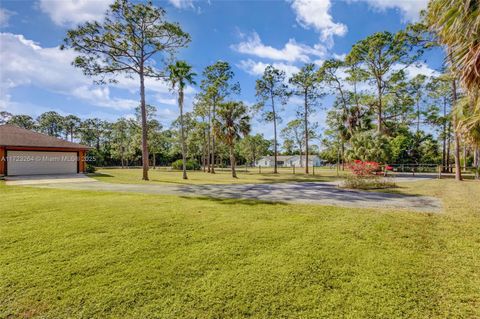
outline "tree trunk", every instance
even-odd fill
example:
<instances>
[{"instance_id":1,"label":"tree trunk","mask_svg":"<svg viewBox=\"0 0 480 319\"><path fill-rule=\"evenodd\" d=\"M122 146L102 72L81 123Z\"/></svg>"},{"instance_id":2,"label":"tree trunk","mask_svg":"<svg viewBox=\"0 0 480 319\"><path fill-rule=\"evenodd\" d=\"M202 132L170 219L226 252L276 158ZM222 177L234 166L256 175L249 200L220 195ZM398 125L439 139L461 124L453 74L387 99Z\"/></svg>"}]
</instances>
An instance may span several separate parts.
<instances>
[{"instance_id":1,"label":"tree trunk","mask_svg":"<svg viewBox=\"0 0 480 319\"><path fill-rule=\"evenodd\" d=\"M236 161L234 153L234 149L232 145L230 147L230 160L232 176L233 178L237 178L236 169L235 170L236 162Z\"/></svg>"},{"instance_id":2,"label":"tree trunk","mask_svg":"<svg viewBox=\"0 0 480 319\"><path fill-rule=\"evenodd\" d=\"M303 149L301 145L301 143L299 148L300 154L300 167L302 168L304 167L303 162Z\"/></svg>"},{"instance_id":3,"label":"tree trunk","mask_svg":"<svg viewBox=\"0 0 480 319\"><path fill-rule=\"evenodd\" d=\"M206 172L206 159L207 153L206 149L208 144L205 140L205 138L204 139L203 138L204 142L202 149L202 164L203 172ZM203 133L205 134L205 132ZM203 136L205 137L205 135Z\"/></svg>"},{"instance_id":4,"label":"tree trunk","mask_svg":"<svg viewBox=\"0 0 480 319\"><path fill-rule=\"evenodd\" d=\"M216 112L216 101L214 100L212 112L212 126L211 124L212 136L211 154L212 158L211 160L212 166L210 172L210 173L215 174L215 135L213 131L214 129L215 120Z\"/></svg>"},{"instance_id":5,"label":"tree trunk","mask_svg":"<svg viewBox=\"0 0 480 319\"><path fill-rule=\"evenodd\" d=\"M143 65L141 65L140 70L140 86L141 108L142 132L142 159L143 175L142 180L149 180L148 174L149 166L148 159L149 159L147 139L148 137L147 116L146 112L145 91L143 68Z\"/></svg>"},{"instance_id":6,"label":"tree trunk","mask_svg":"<svg viewBox=\"0 0 480 319\"><path fill-rule=\"evenodd\" d=\"M209 124L207 136L208 137L207 161L207 172L210 173L211 171L211 131L212 124L211 117L211 112L209 108L208 117L208 122Z\"/></svg>"},{"instance_id":7,"label":"tree trunk","mask_svg":"<svg viewBox=\"0 0 480 319\"><path fill-rule=\"evenodd\" d=\"M480 178L480 149L477 145L475 152L475 177L478 181Z\"/></svg>"},{"instance_id":8,"label":"tree trunk","mask_svg":"<svg viewBox=\"0 0 480 319\"><path fill-rule=\"evenodd\" d=\"M383 113L383 103L382 99L381 88L380 83L377 84L378 96L378 104L377 117L378 125L377 129L378 133L382 133L383 132L383 128L382 124L383 118L382 111Z\"/></svg>"},{"instance_id":9,"label":"tree trunk","mask_svg":"<svg viewBox=\"0 0 480 319\"><path fill-rule=\"evenodd\" d=\"M274 174L276 174L278 173L278 169L277 156L278 155L277 150L277 123L275 107L274 102L273 93L271 93L272 112L273 114L274 134Z\"/></svg>"},{"instance_id":10,"label":"tree trunk","mask_svg":"<svg viewBox=\"0 0 480 319\"><path fill-rule=\"evenodd\" d=\"M187 179L188 179L186 171L186 152L185 137L184 130L183 109L183 90L180 86L179 91L179 93L178 102L180 110L180 116L181 136L182 157L182 166L183 174L182 178L186 180Z\"/></svg>"},{"instance_id":11,"label":"tree trunk","mask_svg":"<svg viewBox=\"0 0 480 319\"><path fill-rule=\"evenodd\" d=\"M446 119L447 117L446 110L446 100L444 97L443 114L444 119L443 124L443 132L442 151L442 168L443 172L445 172L446 158L446 151L447 131Z\"/></svg>"},{"instance_id":12,"label":"tree trunk","mask_svg":"<svg viewBox=\"0 0 480 319\"><path fill-rule=\"evenodd\" d=\"M447 171L450 172L452 171L450 167L450 160L451 136L451 126L452 126L451 122L449 122L447 132L447 144L446 159Z\"/></svg>"},{"instance_id":13,"label":"tree trunk","mask_svg":"<svg viewBox=\"0 0 480 319\"><path fill-rule=\"evenodd\" d=\"M478 146L476 146L473 153L474 157L473 166L475 170L475 179L479 179L480 175L479 168L480 162L479 158L480 154L480 150Z\"/></svg>"},{"instance_id":14,"label":"tree trunk","mask_svg":"<svg viewBox=\"0 0 480 319\"><path fill-rule=\"evenodd\" d=\"M309 174L308 157L309 148L308 147L309 134L308 129L308 106L307 95L307 91L305 91L304 96L304 118L305 138L305 163L306 161L305 168L305 174Z\"/></svg>"},{"instance_id":15,"label":"tree trunk","mask_svg":"<svg viewBox=\"0 0 480 319\"><path fill-rule=\"evenodd\" d=\"M156 156L154 151L153 154L153 169L156 169Z\"/></svg>"},{"instance_id":16,"label":"tree trunk","mask_svg":"<svg viewBox=\"0 0 480 319\"><path fill-rule=\"evenodd\" d=\"M457 124L457 117L454 111L453 113L452 122L454 129L454 147L455 169L455 180L460 181L462 181L461 169L460 160L460 143ZM455 107L457 100L457 96L456 81L454 78L452 81L452 92L453 104Z\"/></svg>"},{"instance_id":17,"label":"tree trunk","mask_svg":"<svg viewBox=\"0 0 480 319\"><path fill-rule=\"evenodd\" d=\"M419 133L420 129L420 105L418 101L417 102L416 104L417 108L417 130L416 128L417 135Z\"/></svg>"},{"instance_id":18,"label":"tree trunk","mask_svg":"<svg viewBox=\"0 0 480 319\"><path fill-rule=\"evenodd\" d=\"M345 169L345 155L344 157L345 151L345 143L342 139L341 146L341 163L342 171L346 170Z\"/></svg>"}]
</instances>

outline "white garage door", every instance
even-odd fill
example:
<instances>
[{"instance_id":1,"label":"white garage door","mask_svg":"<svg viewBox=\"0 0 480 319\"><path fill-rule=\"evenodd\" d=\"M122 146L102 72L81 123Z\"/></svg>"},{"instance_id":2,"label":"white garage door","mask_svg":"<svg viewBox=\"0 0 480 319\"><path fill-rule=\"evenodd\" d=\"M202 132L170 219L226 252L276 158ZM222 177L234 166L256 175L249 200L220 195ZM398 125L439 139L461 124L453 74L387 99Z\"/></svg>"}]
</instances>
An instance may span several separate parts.
<instances>
[{"instance_id":1,"label":"white garage door","mask_svg":"<svg viewBox=\"0 0 480 319\"><path fill-rule=\"evenodd\" d=\"M52 174L73 174L77 173L77 152L53 152L31 151L8 151L7 156L7 175L29 175Z\"/></svg>"}]
</instances>

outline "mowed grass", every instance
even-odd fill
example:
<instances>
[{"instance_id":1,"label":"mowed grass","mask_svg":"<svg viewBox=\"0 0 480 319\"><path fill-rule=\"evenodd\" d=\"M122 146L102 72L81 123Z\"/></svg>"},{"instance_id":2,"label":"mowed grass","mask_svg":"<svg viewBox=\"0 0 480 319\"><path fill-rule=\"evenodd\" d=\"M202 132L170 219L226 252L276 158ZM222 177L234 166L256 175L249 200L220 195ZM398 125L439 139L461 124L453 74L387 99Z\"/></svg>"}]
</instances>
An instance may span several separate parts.
<instances>
[{"instance_id":1,"label":"mowed grass","mask_svg":"<svg viewBox=\"0 0 480 319\"><path fill-rule=\"evenodd\" d=\"M480 318L480 183L471 181L460 183L448 180L403 184L398 191L439 196L443 201L446 212L439 214L415 213L300 205L271 204L251 201L203 199L121 193L102 193L0 186L0 318L362 318Z\"/></svg>"},{"instance_id":2,"label":"mowed grass","mask_svg":"<svg viewBox=\"0 0 480 319\"><path fill-rule=\"evenodd\" d=\"M303 168L296 168L294 173L292 168L280 168L278 174L273 174L273 168L249 168L246 172L244 168L238 168L237 172L238 178L233 178L229 169L216 169L216 174L211 174L201 171L188 171L188 180L182 180L182 172L177 170L168 170L165 168L149 169L149 182L142 181L142 170L137 168L131 169L111 168L113 169L99 169L96 173L90 176L103 182L116 183L141 184L149 183L174 184L234 184L257 183L301 182L317 182L338 180L346 173L340 171L337 176L336 169L322 168L315 168L315 173L314 175L311 166L309 175L305 174Z\"/></svg>"}]
</instances>

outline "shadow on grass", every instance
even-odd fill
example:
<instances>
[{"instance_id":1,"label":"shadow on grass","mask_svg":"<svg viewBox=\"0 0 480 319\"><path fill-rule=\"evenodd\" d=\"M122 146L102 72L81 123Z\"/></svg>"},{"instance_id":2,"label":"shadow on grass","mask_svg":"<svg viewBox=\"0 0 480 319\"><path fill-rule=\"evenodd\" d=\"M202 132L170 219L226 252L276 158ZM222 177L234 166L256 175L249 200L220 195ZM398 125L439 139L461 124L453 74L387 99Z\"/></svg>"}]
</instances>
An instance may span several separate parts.
<instances>
[{"instance_id":1,"label":"shadow on grass","mask_svg":"<svg viewBox=\"0 0 480 319\"><path fill-rule=\"evenodd\" d=\"M402 186L397 183L395 187L391 188L379 189L375 189L363 190L367 192L382 193L392 194L401 195L408 197L417 197L426 196L423 194L415 193L411 193L411 188L409 193L409 187Z\"/></svg>"},{"instance_id":2,"label":"shadow on grass","mask_svg":"<svg viewBox=\"0 0 480 319\"><path fill-rule=\"evenodd\" d=\"M234 205L246 205L250 206L267 205L284 206L288 206L288 203L271 201L270 201L247 199L222 198L211 197L207 197L201 196L203 197L193 196L178 196L185 200L196 200L213 202L218 204L231 206Z\"/></svg>"},{"instance_id":3,"label":"shadow on grass","mask_svg":"<svg viewBox=\"0 0 480 319\"><path fill-rule=\"evenodd\" d=\"M257 180L257 182L266 183L281 183L296 182L300 183L305 182L328 182L337 180L342 178L319 177L311 177L291 178L285 178L281 177L283 178L262 178Z\"/></svg>"},{"instance_id":4,"label":"shadow on grass","mask_svg":"<svg viewBox=\"0 0 480 319\"><path fill-rule=\"evenodd\" d=\"M107 177L111 178L115 176L112 175L103 173L90 173L88 174L87 175L87 176L92 177Z\"/></svg>"}]
</instances>

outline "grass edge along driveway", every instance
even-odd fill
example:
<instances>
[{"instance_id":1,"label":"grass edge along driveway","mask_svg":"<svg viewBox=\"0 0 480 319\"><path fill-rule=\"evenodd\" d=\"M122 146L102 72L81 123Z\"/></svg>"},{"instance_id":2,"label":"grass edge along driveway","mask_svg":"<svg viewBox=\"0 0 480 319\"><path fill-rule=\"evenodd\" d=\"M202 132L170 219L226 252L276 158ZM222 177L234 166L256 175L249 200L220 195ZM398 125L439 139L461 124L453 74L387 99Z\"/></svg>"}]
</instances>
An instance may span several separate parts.
<instances>
[{"instance_id":1,"label":"grass edge along driveway","mask_svg":"<svg viewBox=\"0 0 480 319\"><path fill-rule=\"evenodd\" d=\"M232 178L231 173L228 169L218 169L215 174L206 173L202 171L188 171L188 180L182 180L182 171L172 170L168 170L164 168L152 169L149 172L150 181L142 181L141 169L122 169L118 168L110 169L103 168L98 170L95 174L91 174L90 176L100 181L111 183L134 184L230 184L276 183L293 182L324 182L335 181L340 179L347 173L339 171L338 175L335 169L323 168L316 168L315 175L311 174L307 175L302 172L302 169L297 168L294 175L292 168L283 168L279 169L279 174L273 174L272 168L262 168L259 173L259 168L251 168L246 172L240 168L237 172L238 178Z\"/></svg>"}]
</instances>

